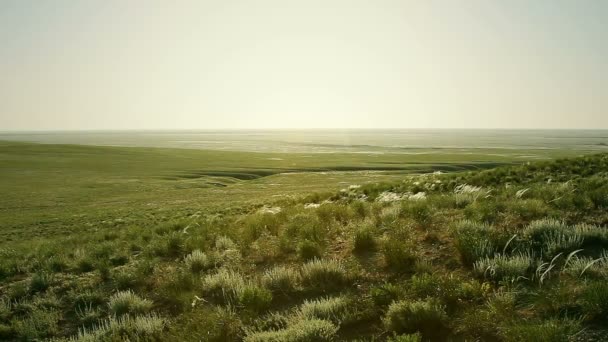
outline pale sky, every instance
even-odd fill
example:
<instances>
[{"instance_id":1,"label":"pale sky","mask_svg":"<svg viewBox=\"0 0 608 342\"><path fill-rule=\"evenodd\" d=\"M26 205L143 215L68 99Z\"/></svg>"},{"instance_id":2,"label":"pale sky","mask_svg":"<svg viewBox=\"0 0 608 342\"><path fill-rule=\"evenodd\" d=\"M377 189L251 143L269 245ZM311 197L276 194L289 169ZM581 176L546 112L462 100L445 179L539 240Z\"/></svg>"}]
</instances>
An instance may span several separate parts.
<instances>
[{"instance_id":1,"label":"pale sky","mask_svg":"<svg viewBox=\"0 0 608 342\"><path fill-rule=\"evenodd\" d=\"M608 1L567 0L443 1L318 0L216 1L0 0L0 130L153 129L278 128L608 128Z\"/></svg>"}]
</instances>

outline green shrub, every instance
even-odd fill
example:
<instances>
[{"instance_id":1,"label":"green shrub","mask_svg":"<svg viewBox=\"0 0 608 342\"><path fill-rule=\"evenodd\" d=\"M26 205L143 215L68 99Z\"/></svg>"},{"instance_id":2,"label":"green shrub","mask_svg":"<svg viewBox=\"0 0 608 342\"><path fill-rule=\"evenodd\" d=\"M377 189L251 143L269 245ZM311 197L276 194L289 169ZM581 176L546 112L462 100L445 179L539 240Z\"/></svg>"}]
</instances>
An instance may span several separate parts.
<instances>
[{"instance_id":1,"label":"green shrub","mask_svg":"<svg viewBox=\"0 0 608 342\"><path fill-rule=\"evenodd\" d=\"M40 272L33 275L30 281L29 289L31 293L41 292L45 291L50 287L52 280L51 276L46 273L45 273Z\"/></svg>"},{"instance_id":2,"label":"green shrub","mask_svg":"<svg viewBox=\"0 0 608 342\"><path fill-rule=\"evenodd\" d=\"M401 298L404 296L404 288L398 285L393 284L389 283L385 283L374 287L370 290L370 293L373 301L377 306L384 307Z\"/></svg>"},{"instance_id":3,"label":"green shrub","mask_svg":"<svg viewBox=\"0 0 608 342\"><path fill-rule=\"evenodd\" d=\"M540 219L546 216L549 212L549 208L542 200L534 199L518 199L507 202L507 210L511 212L521 219L525 221L535 220Z\"/></svg>"},{"instance_id":4,"label":"green shrub","mask_svg":"<svg viewBox=\"0 0 608 342\"><path fill-rule=\"evenodd\" d=\"M115 315L119 316L127 314L134 314L132 315L147 313L152 307L152 301L145 299L143 299L131 291L131 290L118 292L111 296L108 304L110 312Z\"/></svg>"},{"instance_id":5,"label":"green shrub","mask_svg":"<svg viewBox=\"0 0 608 342\"><path fill-rule=\"evenodd\" d=\"M191 272L196 273L207 270L213 267L214 263L208 255L197 249L195 250L184 258L184 262L186 266Z\"/></svg>"},{"instance_id":6,"label":"green shrub","mask_svg":"<svg viewBox=\"0 0 608 342\"><path fill-rule=\"evenodd\" d=\"M348 284L348 277L347 272L343 265L338 260L325 260L315 259L303 265L301 271L303 286L315 291L333 291L341 288Z\"/></svg>"},{"instance_id":7,"label":"green shrub","mask_svg":"<svg viewBox=\"0 0 608 342\"><path fill-rule=\"evenodd\" d=\"M317 243L309 240L304 240L298 244L298 254L301 259L306 261L309 260L319 258L322 256L322 250L321 246Z\"/></svg>"},{"instance_id":8,"label":"green shrub","mask_svg":"<svg viewBox=\"0 0 608 342\"><path fill-rule=\"evenodd\" d=\"M220 269L219 271L213 274L206 275L203 279L202 284L202 290L204 295L211 298L211 299L218 300L225 303L237 303L240 293L245 286L245 281L239 273L224 269Z\"/></svg>"},{"instance_id":9,"label":"green shrub","mask_svg":"<svg viewBox=\"0 0 608 342\"><path fill-rule=\"evenodd\" d=\"M458 223L454 230L455 245L460 254L462 262L466 265L471 265L479 259L493 255L496 251L494 244L490 239L494 233L490 226L466 220Z\"/></svg>"},{"instance_id":10,"label":"green shrub","mask_svg":"<svg viewBox=\"0 0 608 342\"><path fill-rule=\"evenodd\" d=\"M300 280L300 274L293 269L288 267L282 266L278 266L271 269L266 270L262 277L262 284L267 288L276 293L281 293L286 294L291 293L296 290L297 285Z\"/></svg>"},{"instance_id":11,"label":"green shrub","mask_svg":"<svg viewBox=\"0 0 608 342\"><path fill-rule=\"evenodd\" d=\"M256 312L260 312L267 309L270 305L272 301L272 293L266 288L251 284L248 284L239 290L239 303L245 308Z\"/></svg>"},{"instance_id":12,"label":"green shrub","mask_svg":"<svg viewBox=\"0 0 608 342\"><path fill-rule=\"evenodd\" d=\"M534 221L527 226L524 231L524 238L529 241L532 249L543 251L548 260L559 253L569 253L581 247L583 243L583 238L576 230L559 221L548 219Z\"/></svg>"},{"instance_id":13,"label":"green shrub","mask_svg":"<svg viewBox=\"0 0 608 342\"><path fill-rule=\"evenodd\" d=\"M447 316L443 307L433 300L426 300L413 302L403 301L398 301L390 305L383 320L387 330L400 334L405 333L413 333L420 332L426 338L433 338L437 339L445 334L446 327Z\"/></svg>"},{"instance_id":14,"label":"green shrub","mask_svg":"<svg viewBox=\"0 0 608 342\"><path fill-rule=\"evenodd\" d=\"M366 226L358 229L355 231L353 239L353 249L355 253L362 253L372 251L376 248L376 242L373 231L370 227Z\"/></svg>"},{"instance_id":15,"label":"green shrub","mask_svg":"<svg viewBox=\"0 0 608 342\"><path fill-rule=\"evenodd\" d=\"M272 331L252 332L247 335L243 341L247 342L330 342L335 340L338 327L327 321L315 319L309 320L305 319L297 322L285 329Z\"/></svg>"},{"instance_id":16,"label":"green shrub","mask_svg":"<svg viewBox=\"0 0 608 342\"><path fill-rule=\"evenodd\" d=\"M53 310L43 310L35 307L27 316L22 319L14 320L12 323L12 327L16 335L20 337L17 339L27 341L48 339L52 337L56 337L60 332L59 325L59 321L61 317L60 312Z\"/></svg>"},{"instance_id":17,"label":"green shrub","mask_svg":"<svg viewBox=\"0 0 608 342\"><path fill-rule=\"evenodd\" d=\"M382 251L386 267L393 271L393 272L402 273L410 272L415 265L418 258L414 249L410 243L405 242L394 239L389 239L383 242Z\"/></svg>"},{"instance_id":18,"label":"green shrub","mask_svg":"<svg viewBox=\"0 0 608 342\"><path fill-rule=\"evenodd\" d=\"M405 201L402 205L401 210L401 214L406 217L412 218L420 225L428 225L432 222L433 214L430 204L426 201Z\"/></svg>"},{"instance_id":19,"label":"green shrub","mask_svg":"<svg viewBox=\"0 0 608 342\"><path fill-rule=\"evenodd\" d=\"M324 298L312 300L307 300L299 307L298 314L305 319L320 319L333 322L339 325L349 313L352 308L351 305L351 301L345 297L335 297L331 298Z\"/></svg>"},{"instance_id":20,"label":"green shrub","mask_svg":"<svg viewBox=\"0 0 608 342\"><path fill-rule=\"evenodd\" d=\"M77 260L76 265L77 270L82 273L85 273L93 271L95 269L95 265L93 260L88 257L84 257Z\"/></svg>"}]
</instances>

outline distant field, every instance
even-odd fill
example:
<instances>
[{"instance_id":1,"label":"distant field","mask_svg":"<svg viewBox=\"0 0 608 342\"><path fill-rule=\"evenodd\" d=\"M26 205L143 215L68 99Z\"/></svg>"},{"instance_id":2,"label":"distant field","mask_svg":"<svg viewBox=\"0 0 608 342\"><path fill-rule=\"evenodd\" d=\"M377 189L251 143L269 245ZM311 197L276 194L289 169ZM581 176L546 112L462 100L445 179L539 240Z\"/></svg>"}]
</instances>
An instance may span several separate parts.
<instances>
[{"instance_id":1,"label":"distant field","mask_svg":"<svg viewBox=\"0 0 608 342\"><path fill-rule=\"evenodd\" d=\"M56 144L73 144L96 145L183 148L235 151L267 152L335 153L340 152L414 154L421 153L416 149L427 149L424 153L434 153L430 149L447 149L474 153L479 149L497 149L484 152L510 156L544 156L544 150L579 150L605 151L608 147L608 131L604 130L450 130L399 129L369 130L358 129L343 130L328 129L324 130L235 130L147 131L24 132L0 132L0 140L10 140Z\"/></svg>"},{"instance_id":2,"label":"distant field","mask_svg":"<svg viewBox=\"0 0 608 342\"><path fill-rule=\"evenodd\" d=\"M344 147L331 153L319 153L306 147L314 143L281 142L278 146L292 143L294 151L302 150L307 152L263 152L137 147L93 146L57 144L41 144L0 141L0 187L4 190L0 200L0 240L6 242L98 229L103 227L148 221L160 221L197 212L211 212L235 210L265 202L323 191L335 191L353 184L361 184L402 179L404 174L438 171L453 171L491 167L502 164L591 153L602 147L582 144L577 148L438 148L413 148L388 147L395 135L388 134L383 142L381 133L375 135L378 145ZM55 134L31 136L22 135L10 137L49 142L59 140L85 143L102 142L99 134L72 134ZM249 151L265 144L259 141L277 139L273 134L264 138L259 135L249 141ZM313 135L308 137L318 145L326 145L329 138L337 140L337 136L327 134L325 138ZM115 140L122 145L128 137L139 144L152 144L142 137L138 139L125 134ZM359 143L369 143L372 137L361 136ZM240 136L226 142L227 146L244 137ZM102 136L107 144L113 135ZM304 140L297 133L291 140ZM157 145L164 145L168 141L160 139Z\"/></svg>"}]
</instances>

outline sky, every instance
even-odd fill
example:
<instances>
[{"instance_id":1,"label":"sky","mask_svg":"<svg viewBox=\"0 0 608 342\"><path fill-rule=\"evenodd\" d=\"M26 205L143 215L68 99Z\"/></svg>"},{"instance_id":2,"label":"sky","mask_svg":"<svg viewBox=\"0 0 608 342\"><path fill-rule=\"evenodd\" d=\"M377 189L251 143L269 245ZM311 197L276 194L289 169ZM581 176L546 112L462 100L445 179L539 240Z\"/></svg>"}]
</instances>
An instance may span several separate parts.
<instances>
[{"instance_id":1,"label":"sky","mask_svg":"<svg viewBox=\"0 0 608 342\"><path fill-rule=\"evenodd\" d=\"M27 130L339 128L608 128L608 1L579 0L439 1L339 0L159 1L117 0L1 0L0 5L0 131Z\"/></svg>"}]
</instances>

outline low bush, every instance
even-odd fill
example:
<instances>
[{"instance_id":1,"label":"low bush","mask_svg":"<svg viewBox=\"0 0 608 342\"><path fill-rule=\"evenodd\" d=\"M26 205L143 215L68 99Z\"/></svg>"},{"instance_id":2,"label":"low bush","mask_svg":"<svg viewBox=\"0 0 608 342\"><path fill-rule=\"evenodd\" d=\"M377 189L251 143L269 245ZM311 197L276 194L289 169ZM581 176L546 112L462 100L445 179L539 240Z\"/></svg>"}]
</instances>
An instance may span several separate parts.
<instances>
[{"instance_id":1,"label":"low bush","mask_svg":"<svg viewBox=\"0 0 608 342\"><path fill-rule=\"evenodd\" d=\"M458 223L454 230L455 245L460 254L461 259L464 264L469 266L479 259L493 255L496 251L496 247L491 239L494 233L491 227L487 225L467 220Z\"/></svg>"},{"instance_id":2,"label":"low bush","mask_svg":"<svg viewBox=\"0 0 608 342\"><path fill-rule=\"evenodd\" d=\"M152 303L150 300L144 299L140 297L131 291L129 290L125 291L118 292L111 296L108 304L110 312L114 315L119 316L127 314L131 314L134 315L146 313L152 308Z\"/></svg>"},{"instance_id":3,"label":"low bush","mask_svg":"<svg viewBox=\"0 0 608 342\"><path fill-rule=\"evenodd\" d=\"M400 334L405 333L413 333L420 332L424 338L434 339L438 339L446 334L447 325L446 327L447 316L443 307L437 302L433 300L425 300L421 301L398 301L390 305L383 320L387 330Z\"/></svg>"},{"instance_id":4,"label":"low bush","mask_svg":"<svg viewBox=\"0 0 608 342\"><path fill-rule=\"evenodd\" d=\"M206 254L199 250L195 250L184 258L184 262L186 266L191 272L195 273L199 273L206 270L213 268L214 264L211 258Z\"/></svg>"},{"instance_id":5,"label":"low bush","mask_svg":"<svg viewBox=\"0 0 608 342\"><path fill-rule=\"evenodd\" d=\"M322 250L321 246L317 243L309 240L304 240L298 244L297 252L299 257L303 260L307 261L313 259L320 258L322 255Z\"/></svg>"},{"instance_id":6,"label":"low bush","mask_svg":"<svg viewBox=\"0 0 608 342\"><path fill-rule=\"evenodd\" d=\"M348 314L350 309L352 309L350 300L346 297L335 297L331 298L324 298L312 300L307 300L299 307L298 314L306 319L320 319L330 321L339 325L344 320Z\"/></svg>"},{"instance_id":7,"label":"low bush","mask_svg":"<svg viewBox=\"0 0 608 342\"><path fill-rule=\"evenodd\" d=\"M354 232L353 241L353 251L356 253L362 253L369 252L375 250L376 246L376 242L373 230L369 226L365 226L358 229Z\"/></svg>"},{"instance_id":8,"label":"low bush","mask_svg":"<svg viewBox=\"0 0 608 342\"><path fill-rule=\"evenodd\" d=\"M260 312L266 310L270 305L272 301L272 295L271 291L263 287L258 286L253 284L247 284L239 290L238 297L239 295L239 304L243 306L245 309L250 310L256 312Z\"/></svg>"},{"instance_id":9,"label":"low bush","mask_svg":"<svg viewBox=\"0 0 608 342\"><path fill-rule=\"evenodd\" d=\"M265 271L262 277L262 284L267 288L276 293L288 294L294 292L300 280L300 274L292 268L287 267L283 266L279 266L272 268Z\"/></svg>"},{"instance_id":10,"label":"low bush","mask_svg":"<svg viewBox=\"0 0 608 342\"><path fill-rule=\"evenodd\" d=\"M301 270L302 280L302 285L309 290L318 291L334 291L342 288L348 283L349 277L345 268L339 261L333 260L325 260L315 259L303 265Z\"/></svg>"}]
</instances>

